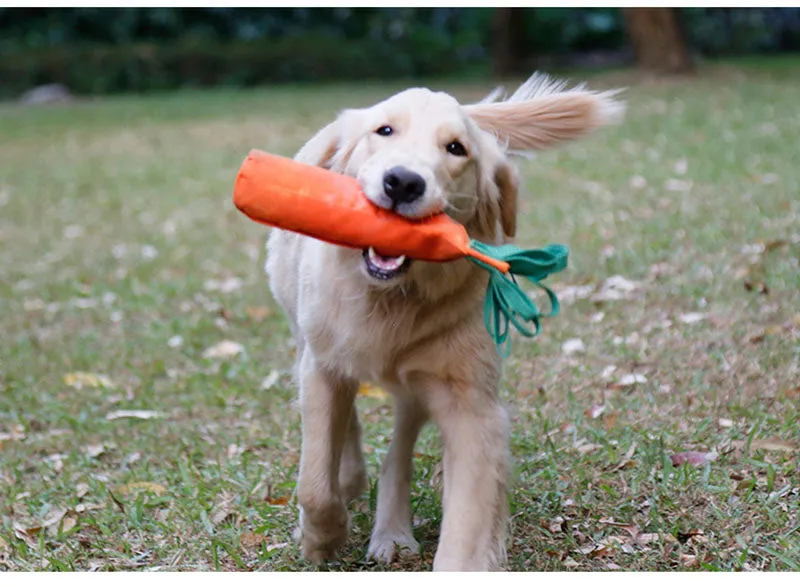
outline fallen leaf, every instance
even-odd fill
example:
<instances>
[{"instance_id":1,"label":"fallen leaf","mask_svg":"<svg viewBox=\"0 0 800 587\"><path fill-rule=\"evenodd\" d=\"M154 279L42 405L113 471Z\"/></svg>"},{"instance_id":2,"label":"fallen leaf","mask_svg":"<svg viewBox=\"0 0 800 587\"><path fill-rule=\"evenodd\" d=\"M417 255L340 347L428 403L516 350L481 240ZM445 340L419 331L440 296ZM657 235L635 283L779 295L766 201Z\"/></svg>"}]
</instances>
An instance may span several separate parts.
<instances>
[{"instance_id":1,"label":"fallen leaf","mask_svg":"<svg viewBox=\"0 0 800 587\"><path fill-rule=\"evenodd\" d=\"M606 568L609 570L616 571L621 570L621 567L615 563L611 562L610 562L606 564Z\"/></svg>"},{"instance_id":2,"label":"fallen leaf","mask_svg":"<svg viewBox=\"0 0 800 587\"><path fill-rule=\"evenodd\" d=\"M790 330L783 325L774 325L766 328L759 333L753 336L749 340L749 342L754 343L759 343L764 341L767 336L772 336L780 334L785 330Z\"/></svg>"},{"instance_id":3,"label":"fallen leaf","mask_svg":"<svg viewBox=\"0 0 800 587\"><path fill-rule=\"evenodd\" d=\"M791 452L797 451L798 447L789 442L780 439L775 437L763 439L757 439L752 442L750 446L751 450L767 450Z\"/></svg>"},{"instance_id":4,"label":"fallen leaf","mask_svg":"<svg viewBox=\"0 0 800 587\"><path fill-rule=\"evenodd\" d=\"M579 563L570 557L568 557L564 562L564 566L567 568L576 568L580 566Z\"/></svg>"},{"instance_id":5,"label":"fallen leaf","mask_svg":"<svg viewBox=\"0 0 800 587\"><path fill-rule=\"evenodd\" d=\"M576 427L574 423L570 422L565 422L560 425L559 430L562 433L570 433L575 431Z\"/></svg>"},{"instance_id":6,"label":"fallen leaf","mask_svg":"<svg viewBox=\"0 0 800 587\"><path fill-rule=\"evenodd\" d=\"M603 379L609 379L612 374L616 371L617 367L614 365L607 365L603 370L600 376Z\"/></svg>"},{"instance_id":7,"label":"fallen leaf","mask_svg":"<svg viewBox=\"0 0 800 587\"><path fill-rule=\"evenodd\" d=\"M635 538L636 542L640 545L644 546L652 542L658 541L661 536L657 533L644 533L638 534Z\"/></svg>"},{"instance_id":8,"label":"fallen leaf","mask_svg":"<svg viewBox=\"0 0 800 587\"><path fill-rule=\"evenodd\" d=\"M141 453L138 451L131 453L124 458L121 465L126 466L138 462L141 458Z\"/></svg>"},{"instance_id":9,"label":"fallen leaf","mask_svg":"<svg viewBox=\"0 0 800 587\"><path fill-rule=\"evenodd\" d=\"M147 419L162 418L163 416L160 412L145 410L117 410L106 415L106 420L111 421L124 418L143 419Z\"/></svg>"},{"instance_id":10,"label":"fallen leaf","mask_svg":"<svg viewBox=\"0 0 800 587\"><path fill-rule=\"evenodd\" d=\"M171 348L178 348L182 346L184 341L183 337L180 335L176 335L168 338L167 345Z\"/></svg>"},{"instance_id":11,"label":"fallen leaf","mask_svg":"<svg viewBox=\"0 0 800 587\"><path fill-rule=\"evenodd\" d=\"M79 514L91 511L103 509L105 508L105 504L82 503L75 506L75 512Z\"/></svg>"},{"instance_id":12,"label":"fallen leaf","mask_svg":"<svg viewBox=\"0 0 800 587\"><path fill-rule=\"evenodd\" d=\"M11 440L25 440L26 436L23 426L19 425L15 425L9 432L0 432L0 442Z\"/></svg>"},{"instance_id":13,"label":"fallen leaf","mask_svg":"<svg viewBox=\"0 0 800 587\"><path fill-rule=\"evenodd\" d=\"M243 282L239 277L228 277L220 281L214 279L210 279L205 282L204 287L207 291L218 291L222 293L230 293L242 288Z\"/></svg>"},{"instance_id":14,"label":"fallen leaf","mask_svg":"<svg viewBox=\"0 0 800 587\"><path fill-rule=\"evenodd\" d=\"M607 430L611 430L616 424L619 416L619 412L615 411L615 412L608 413L605 417L603 422L604 426Z\"/></svg>"},{"instance_id":15,"label":"fallen leaf","mask_svg":"<svg viewBox=\"0 0 800 587\"><path fill-rule=\"evenodd\" d=\"M592 419L596 419L605 412L606 406L603 404L594 404L583 413L587 416Z\"/></svg>"},{"instance_id":16,"label":"fallen leaf","mask_svg":"<svg viewBox=\"0 0 800 587\"><path fill-rule=\"evenodd\" d=\"M764 248L765 253L768 253L778 248L784 247L790 244L788 240L784 239L778 239L765 243Z\"/></svg>"},{"instance_id":17,"label":"fallen leaf","mask_svg":"<svg viewBox=\"0 0 800 587\"><path fill-rule=\"evenodd\" d=\"M279 543L268 545L266 549L267 551L268 552L272 552L271 551L289 546L291 544L288 542L282 542L284 543Z\"/></svg>"},{"instance_id":18,"label":"fallen leaf","mask_svg":"<svg viewBox=\"0 0 800 587\"><path fill-rule=\"evenodd\" d=\"M82 498L89 493L90 489L89 485L85 483L78 483L76 487L76 495L79 499Z\"/></svg>"},{"instance_id":19,"label":"fallen leaf","mask_svg":"<svg viewBox=\"0 0 800 587\"><path fill-rule=\"evenodd\" d=\"M608 555L610 550L607 545L599 544L592 544L585 546L578 549L579 552L591 558L598 558Z\"/></svg>"},{"instance_id":20,"label":"fallen leaf","mask_svg":"<svg viewBox=\"0 0 800 587\"><path fill-rule=\"evenodd\" d=\"M726 418L719 418L718 423L719 426L725 428L730 428L734 426L733 420Z\"/></svg>"},{"instance_id":21,"label":"fallen leaf","mask_svg":"<svg viewBox=\"0 0 800 587\"><path fill-rule=\"evenodd\" d=\"M639 190L644 189L647 185L647 180L640 175L633 175L629 180L629 184L631 188Z\"/></svg>"},{"instance_id":22,"label":"fallen leaf","mask_svg":"<svg viewBox=\"0 0 800 587\"><path fill-rule=\"evenodd\" d=\"M90 298L75 298L70 301L71 305L77 308L82 309L87 309L92 308L97 306L98 300ZM87 387L97 387L97 385L87 385Z\"/></svg>"},{"instance_id":23,"label":"fallen leaf","mask_svg":"<svg viewBox=\"0 0 800 587\"><path fill-rule=\"evenodd\" d=\"M203 352L202 357L208 359L226 359L231 358L244 352L244 347L240 343L229 340L224 340L208 348Z\"/></svg>"},{"instance_id":24,"label":"fallen leaf","mask_svg":"<svg viewBox=\"0 0 800 587\"><path fill-rule=\"evenodd\" d=\"M106 388L112 388L114 385L110 378L104 375L86 372L73 372L64 375L63 380L65 384L76 389L105 387Z\"/></svg>"},{"instance_id":25,"label":"fallen leaf","mask_svg":"<svg viewBox=\"0 0 800 587\"><path fill-rule=\"evenodd\" d=\"M257 322L260 322L272 315L272 312L270 308L262 306L254 307L249 306L244 309L249 318Z\"/></svg>"},{"instance_id":26,"label":"fallen leaf","mask_svg":"<svg viewBox=\"0 0 800 587\"><path fill-rule=\"evenodd\" d=\"M665 183L665 188L667 191L682 192L686 192L692 189L693 182L679 179L677 178L669 178Z\"/></svg>"},{"instance_id":27,"label":"fallen leaf","mask_svg":"<svg viewBox=\"0 0 800 587\"><path fill-rule=\"evenodd\" d=\"M101 455L105 452L105 446L102 444L95 444L85 447L85 451L86 455L90 458L96 458Z\"/></svg>"},{"instance_id":28,"label":"fallen leaf","mask_svg":"<svg viewBox=\"0 0 800 587\"><path fill-rule=\"evenodd\" d=\"M142 258L149 260L155 259L159 254L157 249L151 245L146 244L141 247L141 254Z\"/></svg>"},{"instance_id":29,"label":"fallen leaf","mask_svg":"<svg viewBox=\"0 0 800 587\"><path fill-rule=\"evenodd\" d=\"M577 451L582 454L587 454L596 450L602 448L602 445L590 443L583 443L573 446Z\"/></svg>"},{"instance_id":30,"label":"fallen leaf","mask_svg":"<svg viewBox=\"0 0 800 587\"><path fill-rule=\"evenodd\" d=\"M565 305L568 305L577 300L584 299L590 296L594 290L594 285L579 285L577 286L567 286L558 290L557 294L560 302Z\"/></svg>"},{"instance_id":31,"label":"fallen leaf","mask_svg":"<svg viewBox=\"0 0 800 587\"><path fill-rule=\"evenodd\" d=\"M265 500L268 504L277 506L281 506L285 505L290 502L291 495L287 494L282 496L276 497L268 496Z\"/></svg>"},{"instance_id":32,"label":"fallen leaf","mask_svg":"<svg viewBox=\"0 0 800 587\"><path fill-rule=\"evenodd\" d=\"M234 512L226 508L216 508L212 513L210 517L211 522L215 525L219 525L225 523L229 521L235 523L237 516Z\"/></svg>"},{"instance_id":33,"label":"fallen leaf","mask_svg":"<svg viewBox=\"0 0 800 587\"><path fill-rule=\"evenodd\" d=\"M615 275L606 279L598 292L591 296L591 300L596 302L615 301L629 299L641 287L639 283L629 280L619 275Z\"/></svg>"},{"instance_id":34,"label":"fallen leaf","mask_svg":"<svg viewBox=\"0 0 800 587\"><path fill-rule=\"evenodd\" d=\"M376 398L380 399L384 399L388 398L388 394L380 387L370 383L362 383L359 388L358 394L362 396Z\"/></svg>"},{"instance_id":35,"label":"fallen leaf","mask_svg":"<svg viewBox=\"0 0 800 587\"><path fill-rule=\"evenodd\" d=\"M640 374L626 374L621 377L618 381L611 386L612 388L617 389L632 387L638 384L647 382L646 377Z\"/></svg>"},{"instance_id":36,"label":"fallen leaf","mask_svg":"<svg viewBox=\"0 0 800 587\"><path fill-rule=\"evenodd\" d=\"M558 516L551 520L540 520L540 526L548 531L553 534L563 533L567 531L567 526L565 521L563 517Z\"/></svg>"},{"instance_id":37,"label":"fallen leaf","mask_svg":"<svg viewBox=\"0 0 800 587\"><path fill-rule=\"evenodd\" d=\"M703 531L698 529L690 531L687 535L687 542L690 544L705 544L709 542L709 537L705 536Z\"/></svg>"},{"instance_id":38,"label":"fallen leaf","mask_svg":"<svg viewBox=\"0 0 800 587\"><path fill-rule=\"evenodd\" d=\"M141 481L143 482L134 482L123 485L117 488L116 490L121 496L126 496L138 490L141 490L149 492L159 496L165 493L167 489L165 486L151 482Z\"/></svg>"},{"instance_id":39,"label":"fallen leaf","mask_svg":"<svg viewBox=\"0 0 800 587\"><path fill-rule=\"evenodd\" d=\"M51 511L44 519L41 525L44 528L49 528L58 525L67 513L68 510L65 508L60 508Z\"/></svg>"},{"instance_id":40,"label":"fallen leaf","mask_svg":"<svg viewBox=\"0 0 800 587\"><path fill-rule=\"evenodd\" d=\"M630 545L631 539L619 536L608 536L599 541L600 545L611 548L617 548L628 554L634 554L635 552L634 548ZM603 553L604 556L607 553Z\"/></svg>"},{"instance_id":41,"label":"fallen leaf","mask_svg":"<svg viewBox=\"0 0 800 587\"><path fill-rule=\"evenodd\" d=\"M634 454L637 447L637 444L634 440L631 444L628 450L617 465L611 469L611 473L628 467Z\"/></svg>"},{"instance_id":42,"label":"fallen leaf","mask_svg":"<svg viewBox=\"0 0 800 587\"><path fill-rule=\"evenodd\" d=\"M68 516L63 518L60 530L62 533L66 533L73 529L77 524L77 518L73 516Z\"/></svg>"},{"instance_id":43,"label":"fallen leaf","mask_svg":"<svg viewBox=\"0 0 800 587\"><path fill-rule=\"evenodd\" d=\"M35 312L46 309L46 305L43 300L37 299L29 300L31 299L26 299L23 304L24 310L28 312Z\"/></svg>"},{"instance_id":44,"label":"fallen leaf","mask_svg":"<svg viewBox=\"0 0 800 587\"><path fill-rule=\"evenodd\" d=\"M562 344L562 352L567 356L575 354L580 354L586 352L586 347L581 339L573 338L575 339L569 339Z\"/></svg>"},{"instance_id":45,"label":"fallen leaf","mask_svg":"<svg viewBox=\"0 0 800 587\"><path fill-rule=\"evenodd\" d=\"M621 528L625 530L630 534L633 539L636 539L639 535L639 527L635 524L629 523L625 523L617 522L612 519L600 519L600 523L602 523L613 526Z\"/></svg>"},{"instance_id":46,"label":"fallen leaf","mask_svg":"<svg viewBox=\"0 0 800 587\"><path fill-rule=\"evenodd\" d=\"M686 532L677 532L677 540L681 543L685 543L692 538L699 535L703 535L703 531L700 529L692 529Z\"/></svg>"},{"instance_id":47,"label":"fallen leaf","mask_svg":"<svg viewBox=\"0 0 800 587\"><path fill-rule=\"evenodd\" d=\"M649 271L649 277L654 279L658 279L662 277L671 275L675 272L675 268L668 263L663 261L654 264L650 266Z\"/></svg>"},{"instance_id":48,"label":"fallen leaf","mask_svg":"<svg viewBox=\"0 0 800 587\"><path fill-rule=\"evenodd\" d=\"M41 526L26 527L16 522L14 522L12 526L14 536L18 539L25 541L31 548L38 548L38 544L39 544L37 536L41 532L42 528Z\"/></svg>"},{"instance_id":49,"label":"fallen leaf","mask_svg":"<svg viewBox=\"0 0 800 587\"><path fill-rule=\"evenodd\" d=\"M239 539L239 543L241 547L248 550L252 550L256 548L266 541L266 536L259 534L251 533L243 533Z\"/></svg>"},{"instance_id":50,"label":"fallen leaf","mask_svg":"<svg viewBox=\"0 0 800 587\"><path fill-rule=\"evenodd\" d=\"M709 452L709 453L693 451L684 452L675 454L670 457L673 466L678 467L685 463L687 463L697 467L702 466L715 460L719 455L715 452Z\"/></svg>"},{"instance_id":51,"label":"fallen leaf","mask_svg":"<svg viewBox=\"0 0 800 587\"><path fill-rule=\"evenodd\" d=\"M274 369L262 380L261 387L262 390L268 390L275 386L278 381L280 377L280 372Z\"/></svg>"},{"instance_id":52,"label":"fallen leaf","mask_svg":"<svg viewBox=\"0 0 800 587\"><path fill-rule=\"evenodd\" d=\"M680 321L685 324L691 324L699 322L706 319L707 315L703 313L693 312L689 312L691 313L686 313L679 316Z\"/></svg>"},{"instance_id":53,"label":"fallen leaf","mask_svg":"<svg viewBox=\"0 0 800 587\"><path fill-rule=\"evenodd\" d=\"M65 454L56 453L45 457L45 460L49 461L53 466L55 472L61 472L63 469L63 460L69 456Z\"/></svg>"}]
</instances>

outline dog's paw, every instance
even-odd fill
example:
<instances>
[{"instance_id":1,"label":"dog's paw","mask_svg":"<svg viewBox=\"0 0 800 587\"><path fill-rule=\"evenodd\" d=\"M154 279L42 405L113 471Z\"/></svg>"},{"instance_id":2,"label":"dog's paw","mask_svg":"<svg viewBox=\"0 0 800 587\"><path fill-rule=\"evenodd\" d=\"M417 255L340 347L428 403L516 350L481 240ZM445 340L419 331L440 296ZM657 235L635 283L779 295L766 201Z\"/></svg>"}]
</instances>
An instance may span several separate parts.
<instances>
[{"instance_id":1,"label":"dog's paw","mask_svg":"<svg viewBox=\"0 0 800 587\"><path fill-rule=\"evenodd\" d=\"M314 545L314 547L303 545L302 549L303 557L312 564L319 566L324 566L328 561L336 561L338 550L344 541L341 543L331 544L320 547L318 545Z\"/></svg>"},{"instance_id":2,"label":"dog's paw","mask_svg":"<svg viewBox=\"0 0 800 587\"><path fill-rule=\"evenodd\" d=\"M322 565L327 561L335 560L339 549L343 546L347 539L349 524L349 516L343 507L340 512L335 512L339 515L325 516L325 523L312 524L301 508L300 524L294 531L292 537L300 545L304 559L316 565Z\"/></svg>"},{"instance_id":3,"label":"dog's paw","mask_svg":"<svg viewBox=\"0 0 800 587\"><path fill-rule=\"evenodd\" d=\"M407 549L414 554L419 554L419 544L413 537L409 531L405 532L391 532L387 531L373 533L369 546L367 558L375 561L388 564L394 561L398 552L398 548L403 549Z\"/></svg>"}]
</instances>

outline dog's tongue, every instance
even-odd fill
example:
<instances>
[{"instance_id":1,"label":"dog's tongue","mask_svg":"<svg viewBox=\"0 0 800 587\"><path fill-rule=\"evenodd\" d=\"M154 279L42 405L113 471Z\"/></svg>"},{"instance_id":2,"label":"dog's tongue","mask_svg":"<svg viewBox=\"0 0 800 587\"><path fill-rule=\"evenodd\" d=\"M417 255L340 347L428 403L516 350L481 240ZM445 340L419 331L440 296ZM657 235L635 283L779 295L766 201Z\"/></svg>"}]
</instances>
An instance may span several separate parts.
<instances>
[{"instance_id":1,"label":"dog's tongue","mask_svg":"<svg viewBox=\"0 0 800 587\"><path fill-rule=\"evenodd\" d=\"M380 254L375 251L374 248L370 248L368 252L370 260L375 266L388 271L392 271L398 269L404 262L406 258L404 254L398 257L386 256Z\"/></svg>"}]
</instances>

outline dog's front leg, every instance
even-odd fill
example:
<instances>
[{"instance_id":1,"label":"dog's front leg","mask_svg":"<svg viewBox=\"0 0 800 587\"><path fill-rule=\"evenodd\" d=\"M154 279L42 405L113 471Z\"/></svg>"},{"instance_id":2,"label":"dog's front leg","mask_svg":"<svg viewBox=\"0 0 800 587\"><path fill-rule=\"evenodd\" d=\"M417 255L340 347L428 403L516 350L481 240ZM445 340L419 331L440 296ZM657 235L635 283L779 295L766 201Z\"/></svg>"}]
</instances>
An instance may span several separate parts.
<instances>
[{"instance_id":1,"label":"dog's front leg","mask_svg":"<svg viewBox=\"0 0 800 587\"><path fill-rule=\"evenodd\" d=\"M508 511L506 487L509 468L509 425L507 413L494 393L482 393L474 389L461 389L451 383L433 386L430 402L432 415L441 430L445 446L444 459L443 521L438 548L434 561L434 571L483 571L501 568L505 563L505 533Z\"/></svg>"},{"instance_id":2,"label":"dog's front leg","mask_svg":"<svg viewBox=\"0 0 800 587\"><path fill-rule=\"evenodd\" d=\"M306 345L300 363L300 402L302 421L302 445L297 495L300 507L300 520L301 542L304 556L316 564L321 564L324 560L334 558L338 549L346 541L348 529L348 517L345 498L340 490L339 473L343 447L348 434L358 382L330 372L316 364L311 349Z\"/></svg>"}]
</instances>

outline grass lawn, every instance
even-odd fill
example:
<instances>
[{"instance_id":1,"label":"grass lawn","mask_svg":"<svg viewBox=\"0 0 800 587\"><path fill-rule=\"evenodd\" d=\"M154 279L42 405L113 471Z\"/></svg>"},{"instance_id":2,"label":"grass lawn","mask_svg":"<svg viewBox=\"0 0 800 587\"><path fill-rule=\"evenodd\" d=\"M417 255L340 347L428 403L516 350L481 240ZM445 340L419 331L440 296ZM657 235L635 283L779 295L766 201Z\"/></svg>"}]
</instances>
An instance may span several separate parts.
<instances>
[{"instance_id":1,"label":"grass lawn","mask_svg":"<svg viewBox=\"0 0 800 587\"><path fill-rule=\"evenodd\" d=\"M48 108L0 107L0 570L308 570L290 536L297 515L292 496L297 475L300 433L288 372L294 358L287 323L269 294L263 272L265 230L233 210L230 194L236 170L251 146L290 155L340 108L370 104L401 87L356 85L187 92L151 97L119 97ZM501 393L513 417L510 562L511 570L800 570L800 158L800 62L763 70L749 64L710 67L695 81L645 82L624 73L592 78L597 88L630 83L628 122L593 139L521 163L525 192L519 244L567 243L572 249L571 268L549 280L562 293L563 315L546 323L539 340L516 339ZM353 535L334 570L387 570L364 560L375 506L375 482L391 431L391 400L372 390L359 400L372 490L353 506ZM413 493L414 529L422 557L404 556L393 569L429 570L438 536L441 445L436 429L429 427L418 442ZM463 98L478 98L490 87L440 85Z\"/></svg>"}]
</instances>

